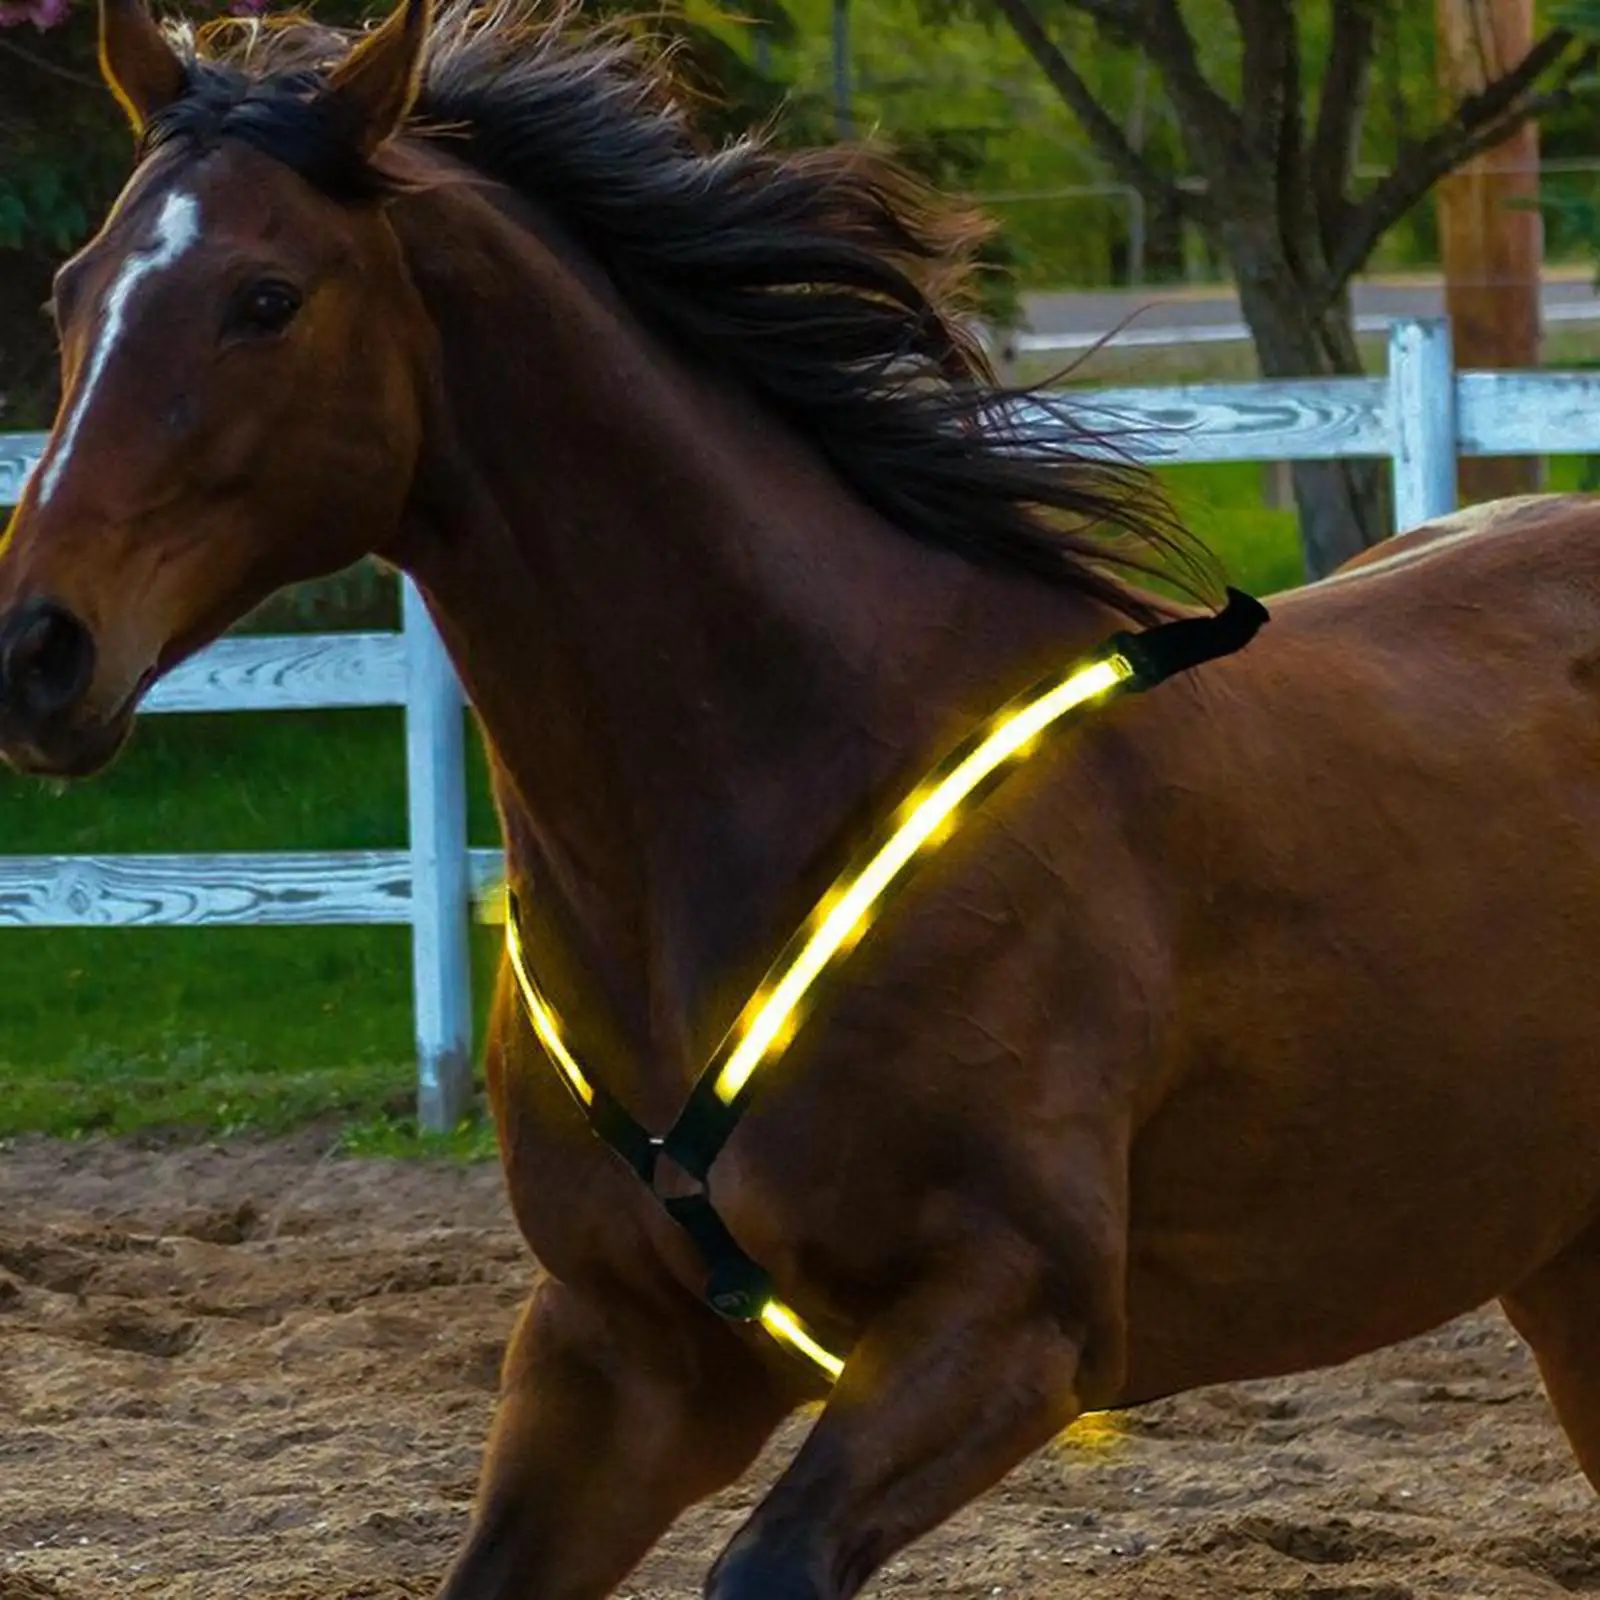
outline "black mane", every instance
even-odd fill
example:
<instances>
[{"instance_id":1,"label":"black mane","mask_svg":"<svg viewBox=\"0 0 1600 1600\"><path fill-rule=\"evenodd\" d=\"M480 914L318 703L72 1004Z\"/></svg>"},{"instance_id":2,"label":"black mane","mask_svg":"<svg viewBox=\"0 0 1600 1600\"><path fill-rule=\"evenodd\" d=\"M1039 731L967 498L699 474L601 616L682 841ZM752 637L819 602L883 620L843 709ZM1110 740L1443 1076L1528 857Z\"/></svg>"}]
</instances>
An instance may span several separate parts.
<instances>
[{"instance_id":1,"label":"black mane","mask_svg":"<svg viewBox=\"0 0 1600 1600\"><path fill-rule=\"evenodd\" d=\"M980 228L946 208L886 157L850 147L789 153L755 137L710 150L698 140L661 62L619 30L573 32L564 15L534 23L519 0L473 13L459 4L436 23L409 133L550 209L603 265L644 322L681 352L742 384L805 436L864 500L908 533L979 560L1017 566L1145 617L1159 609L1118 574L1160 576L1193 594L1205 588L1209 559L1177 523L1150 479L1088 431L996 384L979 347L952 313ZM354 37L294 18L284 24L216 23L188 43L189 92L151 122L145 146L238 139L279 160L332 196L351 203L378 202L391 190L380 169L364 160L337 100L322 91L326 71Z\"/></svg>"}]
</instances>

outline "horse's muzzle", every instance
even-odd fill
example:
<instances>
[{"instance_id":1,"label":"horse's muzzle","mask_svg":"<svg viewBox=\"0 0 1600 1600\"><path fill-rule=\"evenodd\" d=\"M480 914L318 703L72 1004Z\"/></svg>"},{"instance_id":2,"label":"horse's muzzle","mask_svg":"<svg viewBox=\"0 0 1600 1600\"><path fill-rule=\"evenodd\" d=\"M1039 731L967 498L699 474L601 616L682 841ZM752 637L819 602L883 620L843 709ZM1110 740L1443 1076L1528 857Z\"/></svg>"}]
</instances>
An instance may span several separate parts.
<instances>
[{"instance_id":1,"label":"horse's muzzle","mask_svg":"<svg viewBox=\"0 0 1600 1600\"><path fill-rule=\"evenodd\" d=\"M0 617L0 754L21 770L70 776L94 770L106 761L121 741L106 728L85 726L81 714L94 677L97 650L89 628L68 609L48 599L30 599Z\"/></svg>"}]
</instances>

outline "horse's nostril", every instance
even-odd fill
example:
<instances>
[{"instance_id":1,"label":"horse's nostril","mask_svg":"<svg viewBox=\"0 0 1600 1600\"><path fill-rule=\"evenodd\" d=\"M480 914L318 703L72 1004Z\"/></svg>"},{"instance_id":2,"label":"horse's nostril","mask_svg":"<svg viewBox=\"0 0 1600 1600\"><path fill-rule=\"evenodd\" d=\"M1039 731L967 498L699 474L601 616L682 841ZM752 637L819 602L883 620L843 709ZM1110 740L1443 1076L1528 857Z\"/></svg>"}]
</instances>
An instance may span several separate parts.
<instances>
[{"instance_id":1,"label":"horse's nostril","mask_svg":"<svg viewBox=\"0 0 1600 1600\"><path fill-rule=\"evenodd\" d=\"M88 689L94 666L94 644L88 630L70 611L49 601L36 601L25 604L0 626L0 699L16 712L38 720L60 715L74 707Z\"/></svg>"}]
</instances>

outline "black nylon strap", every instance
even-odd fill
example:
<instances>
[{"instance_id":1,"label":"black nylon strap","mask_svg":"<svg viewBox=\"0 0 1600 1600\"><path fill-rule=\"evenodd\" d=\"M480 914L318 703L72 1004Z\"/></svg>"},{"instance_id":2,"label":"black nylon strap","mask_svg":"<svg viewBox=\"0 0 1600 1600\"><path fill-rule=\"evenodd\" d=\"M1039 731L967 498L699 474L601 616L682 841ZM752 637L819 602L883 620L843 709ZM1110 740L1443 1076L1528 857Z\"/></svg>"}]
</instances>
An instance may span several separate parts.
<instances>
[{"instance_id":1,"label":"black nylon strap","mask_svg":"<svg viewBox=\"0 0 1600 1600\"><path fill-rule=\"evenodd\" d=\"M660 1147L646 1130L606 1091L598 1085L592 1085L594 1092L593 1103L583 1107L589 1123L599 1137L623 1158L647 1186L654 1184Z\"/></svg>"},{"instance_id":2,"label":"black nylon strap","mask_svg":"<svg viewBox=\"0 0 1600 1600\"><path fill-rule=\"evenodd\" d=\"M1135 669L1135 689L1146 690L1181 672L1238 651L1250 642L1270 615L1256 598L1229 587L1226 606L1221 612L1205 616L1175 620L1138 633L1121 633L1109 641L1109 648L1123 655Z\"/></svg>"},{"instance_id":3,"label":"black nylon strap","mask_svg":"<svg viewBox=\"0 0 1600 1600\"><path fill-rule=\"evenodd\" d=\"M744 1109L746 1096L742 1095L730 1105L723 1102L714 1091L715 1069L707 1069L697 1080L678 1118L662 1141L662 1148L676 1164L701 1182L707 1181L710 1169L740 1119Z\"/></svg>"},{"instance_id":4,"label":"black nylon strap","mask_svg":"<svg viewBox=\"0 0 1600 1600\"><path fill-rule=\"evenodd\" d=\"M667 1212L694 1242L709 1272L704 1297L716 1311L733 1321L749 1321L758 1318L773 1289L771 1277L739 1247L704 1193L666 1199L662 1202Z\"/></svg>"}]
</instances>

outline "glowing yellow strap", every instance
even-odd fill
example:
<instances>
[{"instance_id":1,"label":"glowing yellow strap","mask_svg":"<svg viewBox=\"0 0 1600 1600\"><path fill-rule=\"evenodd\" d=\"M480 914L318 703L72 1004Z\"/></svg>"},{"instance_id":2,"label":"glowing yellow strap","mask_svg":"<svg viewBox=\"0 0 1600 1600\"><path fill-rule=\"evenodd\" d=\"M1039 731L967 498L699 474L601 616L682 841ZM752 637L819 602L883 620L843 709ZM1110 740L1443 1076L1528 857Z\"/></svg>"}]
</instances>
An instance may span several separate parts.
<instances>
[{"instance_id":1,"label":"glowing yellow strap","mask_svg":"<svg viewBox=\"0 0 1600 1600\"><path fill-rule=\"evenodd\" d=\"M526 1012L545 1050L585 1106L593 1106L596 1093L564 1041L555 1014L532 977L527 965L517 919L509 915L505 918L507 950ZM775 1297L768 1299L757 1316L761 1325L778 1344L816 1366L832 1382L843 1370L843 1360L822 1346L794 1310Z\"/></svg>"},{"instance_id":2,"label":"glowing yellow strap","mask_svg":"<svg viewBox=\"0 0 1600 1600\"><path fill-rule=\"evenodd\" d=\"M556 1016L531 976L526 964L517 917L506 915L506 940L507 950L528 1016L549 1057L585 1106L593 1106L595 1099L595 1090L565 1044Z\"/></svg>"},{"instance_id":3,"label":"glowing yellow strap","mask_svg":"<svg viewBox=\"0 0 1600 1600\"><path fill-rule=\"evenodd\" d=\"M1133 678L1135 669L1123 655L1114 654L1076 670L998 717L991 728L913 793L900 810L894 830L863 866L840 879L814 910L806 926L811 930L793 955L782 957L745 1009L731 1036L736 1039L714 1080L714 1092L724 1104L732 1104L763 1063L778 1055L791 1036L803 998L834 959L847 952L864 931L875 906L921 851L947 834L958 807L1004 763L1025 753L1039 735L1062 716ZM506 916L507 949L530 1021L551 1059L584 1105L593 1106L596 1092L565 1044L556 1016L527 969L516 916ZM771 1296L757 1313L760 1324L777 1343L812 1363L832 1381L841 1374L845 1362L819 1342L791 1307Z\"/></svg>"},{"instance_id":4,"label":"glowing yellow strap","mask_svg":"<svg viewBox=\"0 0 1600 1600\"><path fill-rule=\"evenodd\" d=\"M914 792L902 808L900 823L862 869L835 884L811 915L812 932L796 954L769 974L736 1027L738 1039L715 1077L715 1094L731 1105L763 1062L780 1052L790 1036L797 1007L830 963L862 935L876 904L920 851L946 834L959 805L1003 763L1023 753L1048 726L1073 709L1109 691L1134 675L1134 668L1122 655L1113 655L1076 670L998 720L989 733L941 777Z\"/></svg>"},{"instance_id":5,"label":"glowing yellow strap","mask_svg":"<svg viewBox=\"0 0 1600 1600\"><path fill-rule=\"evenodd\" d=\"M774 1298L767 1301L759 1315L761 1325L775 1341L814 1364L831 1380L837 1380L843 1369L844 1361L819 1343L795 1312L782 1301Z\"/></svg>"}]
</instances>

